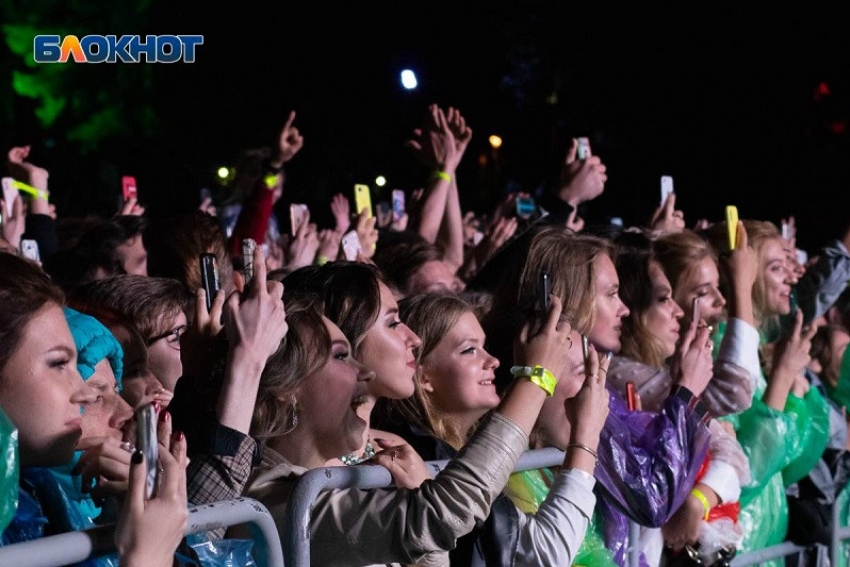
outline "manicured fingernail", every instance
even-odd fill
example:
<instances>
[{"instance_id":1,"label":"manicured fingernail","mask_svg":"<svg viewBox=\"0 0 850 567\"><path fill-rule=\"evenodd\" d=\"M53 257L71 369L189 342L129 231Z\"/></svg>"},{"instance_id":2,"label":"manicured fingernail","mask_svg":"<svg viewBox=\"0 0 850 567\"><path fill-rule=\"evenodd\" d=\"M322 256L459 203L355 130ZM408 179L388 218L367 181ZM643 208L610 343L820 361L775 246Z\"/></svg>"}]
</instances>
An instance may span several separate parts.
<instances>
[{"instance_id":1,"label":"manicured fingernail","mask_svg":"<svg viewBox=\"0 0 850 567\"><path fill-rule=\"evenodd\" d=\"M159 413L160 411L160 404L158 403L154 403L154 409L155 413Z\"/></svg>"},{"instance_id":2,"label":"manicured fingernail","mask_svg":"<svg viewBox=\"0 0 850 567\"><path fill-rule=\"evenodd\" d=\"M182 431L178 431L176 434L176 437L177 441L181 442L185 441L185 436L183 432Z\"/></svg>"},{"instance_id":3,"label":"manicured fingernail","mask_svg":"<svg viewBox=\"0 0 850 567\"><path fill-rule=\"evenodd\" d=\"M138 450L133 453L131 460L132 464L133 464L137 465L142 463L143 459L143 453Z\"/></svg>"},{"instance_id":4,"label":"manicured fingernail","mask_svg":"<svg viewBox=\"0 0 850 567\"><path fill-rule=\"evenodd\" d=\"M160 415L160 420L166 423L170 422L170 414L167 410L163 410L161 414Z\"/></svg>"}]
</instances>

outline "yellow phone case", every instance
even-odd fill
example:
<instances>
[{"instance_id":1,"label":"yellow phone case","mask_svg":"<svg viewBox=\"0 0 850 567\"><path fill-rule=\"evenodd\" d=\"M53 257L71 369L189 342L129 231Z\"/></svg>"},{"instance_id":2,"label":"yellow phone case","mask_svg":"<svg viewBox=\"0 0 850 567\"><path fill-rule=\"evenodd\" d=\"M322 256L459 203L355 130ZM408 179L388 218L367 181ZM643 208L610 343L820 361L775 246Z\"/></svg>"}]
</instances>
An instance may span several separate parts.
<instances>
[{"instance_id":1,"label":"yellow phone case","mask_svg":"<svg viewBox=\"0 0 850 567\"><path fill-rule=\"evenodd\" d=\"M737 243L738 213L737 208L731 205L726 207L726 220L729 244L729 250L735 250Z\"/></svg>"},{"instance_id":2,"label":"yellow phone case","mask_svg":"<svg viewBox=\"0 0 850 567\"><path fill-rule=\"evenodd\" d=\"M359 184L355 184L354 188L356 211L357 215L364 209L368 209L368 217L372 217L373 213L370 192L368 185Z\"/></svg>"}]
</instances>

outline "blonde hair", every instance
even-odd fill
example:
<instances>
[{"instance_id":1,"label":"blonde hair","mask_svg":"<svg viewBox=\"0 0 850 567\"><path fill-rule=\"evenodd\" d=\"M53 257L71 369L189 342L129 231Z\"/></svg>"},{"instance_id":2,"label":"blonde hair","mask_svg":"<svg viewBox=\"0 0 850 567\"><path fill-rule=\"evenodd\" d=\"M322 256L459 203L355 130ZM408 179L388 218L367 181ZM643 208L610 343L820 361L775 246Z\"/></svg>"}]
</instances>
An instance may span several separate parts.
<instances>
[{"instance_id":1,"label":"blonde hair","mask_svg":"<svg viewBox=\"0 0 850 567\"><path fill-rule=\"evenodd\" d=\"M707 258L711 258L716 264L718 259L717 253L710 243L693 231L685 230L678 233L671 233L661 237L654 241L653 246L656 260L660 263L674 290L674 295L682 277L695 265Z\"/></svg>"},{"instance_id":2,"label":"blonde hair","mask_svg":"<svg viewBox=\"0 0 850 567\"><path fill-rule=\"evenodd\" d=\"M431 397L422 387L422 364L458 322L464 313L474 313L471 306L457 297L443 294L433 293L406 298L399 303L400 318L421 338L421 344L416 350L418 366L414 379L415 389L414 395L404 400L390 400L390 409L406 422L425 431L432 436L439 439L458 450L466 443L473 428L468 431L460 431L458 425L444 414Z\"/></svg>"}]
</instances>

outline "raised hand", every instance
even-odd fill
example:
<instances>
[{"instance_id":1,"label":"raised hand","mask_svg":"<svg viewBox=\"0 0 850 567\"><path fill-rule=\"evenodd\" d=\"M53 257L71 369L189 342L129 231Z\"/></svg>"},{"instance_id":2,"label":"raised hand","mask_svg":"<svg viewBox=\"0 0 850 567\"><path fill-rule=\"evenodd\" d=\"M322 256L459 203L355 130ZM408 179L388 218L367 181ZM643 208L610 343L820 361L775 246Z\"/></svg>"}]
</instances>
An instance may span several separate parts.
<instances>
[{"instance_id":1,"label":"raised hand","mask_svg":"<svg viewBox=\"0 0 850 567\"><path fill-rule=\"evenodd\" d=\"M650 229L657 235L680 232L685 228L684 216L682 211L675 210L675 193L670 193L664 203L656 209L650 222Z\"/></svg>"},{"instance_id":2,"label":"raised hand","mask_svg":"<svg viewBox=\"0 0 850 567\"><path fill-rule=\"evenodd\" d=\"M557 193L559 198L575 208L581 203L595 199L604 192L604 185L607 180L606 167L596 155L583 160L576 160L578 141L573 139L564 161L560 177L559 187Z\"/></svg>"},{"instance_id":3,"label":"raised hand","mask_svg":"<svg viewBox=\"0 0 850 567\"><path fill-rule=\"evenodd\" d=\"M425 129L414 129L412 138L406 142L406 146L410 148L419 159L429 167L453 175L462 155L458 153L458 146L444 113L437 105L431 104L428 109Z\"/></svg>"},{"instance_id":4,"label":"raised hand","mask_svg":"<svg viewBox=\"0 0 850 567\"><path fill-rule=\"evenodd\" d=\"M3 216L3 222L1 226L3 237L13 246L17 249L20 249L21 239L25 231L26 219L23 210L23 201L21 197L17 196L12 204L12 215L8 215L7 203L0 198L0 212Z\"/></svg>"},{"instance_id":5,"label":"raised hand","mask_svg":"<svg viewBox=\"0 0 850 567\"><path fill-rule=\"evenodd\" d=\"M139 202L136 197L131 197L130 199L124 200L121 208L118 214L120 216L141 216L145 213L145 208L137 203Z\"/></svg>"},{"instance_id":6,"label":"raised hand","mask_svg":"<svg viewBox=\"0 0 850 567\"><path fill-rule=\"evenodd\" d=\"M540 331L532 336L532 322L527 322L522 329L514 344L514 359L519 366L531 366L540 365L552 372L556 377L560 377L569 361L568 351L572 346L572 341L570 337L571 325L566 321L561 321L562 305L560 298L554 295L550 295L550 306Z\"/></svg>"},{"instance_id":7,"label":"raised hand","mask_svg":"<svg viewBox=\"0 0 850 567\"><path fill-rule=\"evenodd\" d=\"M375 227L377 218L368 216L368 212L365 208L357 217L356 229L361 245L361 252L364 258L371 259L374 255L378 238L378 232Z\"/></svg>"},{"instance_id":8,"label":"raised hand","mask_svg":"<svg viewBox=\"0 0 850 567\"><path fill-rule=\"evenodd\" d=\"M309 223L310 215L309 211L306 211L304 220L289 243L287 250L287 265L293 269L310 265L313 263L319 246L319 241L316 231L316 224Z\"/></svg>"},{"instance_id":9,"label":"raised hand","mask_svg":"<svg viewBox=\"0 0 850 567\"><path fill-rule=\"evenodd\" d=\"M160 443L161 484L155 496L149 500L145 499L146 470L144 454L136 450L131 459L128 494L117 522L114 538L122 567L170 567L173 563L175 550L182 539L188 517L186 481L187 458L185 437L179 433L169 449Z\"/></svg>"},{"instance_id":10,"label":"raised hand","mask_svg":"<svg viewBox=\"0 0 850 567\"><path fill-rule=\"evenodd\" d=\"M272 160L271 166L279 167L291 160L300 150L303 147L304 141L297 128L293 126L293 122L296 116L294 109L290 114L286 122L279 135L275 156Z\"/></svg>"},{"instance_id":11,"label":"raised hand","mask_svg":"<svg viewBox=\"0 0 850 567\"><path fill-rule=\"evenodd\" d=\"M318 233L319 247L317 252L317 256L325 259L328 261L332 261L336 260L339 254L342 233L329 229L324 229Z\"/></svg>"},{"instance_id":12,"label":"raised hand","mask_svg":"<svg viewBox=\"0 0 850 567\"><path fill-rule=\"evenodd\" d=\"M341 235L348 231L351 223L350 208L350 204L347 198L341 193L337 193L332 197L331 204L331 208L336 224L335 231Z\"/></svg>"},{"instance_id":13,"label":"raised hand","mask_svg":"<svg viewBox=\"0 0 850 567\"><path fill-rule=\"evenodd\" d=\"M458 153L458 163L460 162L472 137L472 129L468 127L465 120L459 110L449 107L446 117L447 123L456 143L456 150Z\"/></svg>"},{"instance_id":14,"label":"raised hand","mask_svg":"<svg viewBox=\"0 0 850 567\"><path fill-rule=\"evenodd\" d=\"M98 484L91 490L93 494L99 496L111 495L116 496L123 496L128 490L129 467L131 460L131 451L126 444L122 443L113 437L92 437L81 440L78 444L76 449L84 452L71 474L81 475L82 492L88 492L94 481Z\"/></svg>"},{"instance_id":15,"label":"raised hand","mask_svg":"<svg viewBox=\"0 0 850 567\"><path fill-rule=\"evenodd\" d=\"M709 337L710 331L708 326L692 321L676 350L670 369L671 375L674 381L687 389L696 396L700 396L711 379L713 370L713 362L711 353L714 346Z\"/></svg>"},{"instance_id":16,"label":"raised hand","mask_svg":"<svg viewBox=\"0 0 850 567\"><path fill-rule=\"evenodd\" d=\"M570 442L583 444L594 450L598 447L599 436L609 413L609 396L605 385L609 360L607 356L597 354L593 346L589 344L587 360L585 364L585 380L579 392L572 398L565 400L564 405L567 418L570 424ZM586 472L593 472L592 469Z\"/></svg>"},{"instance_id":17,"label":"raised hand","mask_svg":"<svg viewBox=\"0 0 850 567\"><path fill-rule=\"evenodd\" d=\"M573 209L573 210L568 217L566 223L566 228L573 233L577 233L581 231L585 226L585 222L582 218L577 215L577 209Z\"/></svg>"}]
</instances>

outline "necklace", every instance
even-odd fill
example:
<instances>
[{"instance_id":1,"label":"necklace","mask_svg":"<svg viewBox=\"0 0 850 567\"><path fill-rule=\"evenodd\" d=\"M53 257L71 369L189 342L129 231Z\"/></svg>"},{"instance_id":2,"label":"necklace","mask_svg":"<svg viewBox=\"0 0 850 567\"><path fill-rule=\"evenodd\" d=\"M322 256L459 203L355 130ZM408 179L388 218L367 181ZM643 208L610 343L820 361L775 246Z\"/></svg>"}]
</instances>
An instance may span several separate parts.
<instances>
[{"instance_id":1,"label":"necklace","mask_svg":"<svg viewBox=\"0 0 850 567\"><path fill-rule=\"evenodd\" d=\"M374 457L375 455L375 450L368 435L367 436L367 440L365 446L364 452L362 456L355 453L351 453L343 456L340 459L345 465L350 466L357 465Z\"/></svg>"}]
</instances>

